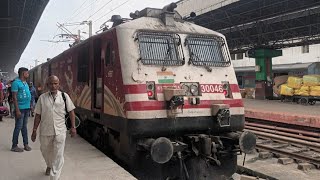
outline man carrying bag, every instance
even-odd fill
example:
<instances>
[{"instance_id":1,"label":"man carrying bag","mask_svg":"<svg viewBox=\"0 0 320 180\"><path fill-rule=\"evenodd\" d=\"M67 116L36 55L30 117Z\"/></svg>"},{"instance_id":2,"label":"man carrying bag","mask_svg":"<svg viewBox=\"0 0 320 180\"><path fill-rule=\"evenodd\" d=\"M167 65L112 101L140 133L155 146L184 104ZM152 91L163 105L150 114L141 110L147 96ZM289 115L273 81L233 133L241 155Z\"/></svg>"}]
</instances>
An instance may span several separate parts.
<instances>
[{"instance_id":1,"label":"man carrying bag","mask_svg":"<svg viewBox=\"0 0 320 180\"><path fill-rule=\"evenodd\" d=\"M41 95L38 100L35 109L35 116L33 132L31 138L34 143L37 136L37 129L40 123L40 149L47 165L46 175L50 175L50 179L55 180L59 179L64 162L64 150L66 137L66 133L67 129L65 123L65 117L68 111L71 122L71 126L70 133L72 138L76 135L75 120L75 115L74 111L75 107L69 96L65 92L62 96L62 92L58 90L59 88L59 80L57 76L50 76L48 79L47 84L49 91Z\"/></svg>"}]
</instances>

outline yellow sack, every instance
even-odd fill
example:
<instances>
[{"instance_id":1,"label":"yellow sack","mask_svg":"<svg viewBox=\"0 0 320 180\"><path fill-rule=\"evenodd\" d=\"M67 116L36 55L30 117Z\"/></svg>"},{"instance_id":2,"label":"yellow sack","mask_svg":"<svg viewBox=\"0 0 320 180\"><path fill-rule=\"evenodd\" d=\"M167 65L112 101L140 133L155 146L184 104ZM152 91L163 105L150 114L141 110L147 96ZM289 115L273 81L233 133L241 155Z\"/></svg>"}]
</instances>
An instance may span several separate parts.
<instances>
[{"instance_id":1,"label":"yellow sack","mask_svg":"<svg viewBox=\"0 0 320 180\"><path fill-rule=\"evenodd\" d=\"M320 75L304 75L303 78L303 84L307 86L320 86Z\"/></svg>"},{"instance_id":2,"label":"yellow sack","mask_svg":"<svg viewBox=\"0 0 320 180\"><path fill-rule=\"evenodd\" d=\"M310 87L308 86L301 86L301 88L299 89L295 89L294 91L294 95L307 96L309 96L310 92Z\"/></svg>"},{"instance_id":3,"label":"yellow sack","mask_svg":"<svg viewBox=\"0 0 320 180\"><path fill-rule=\"evenodd\" d=\"M310 89L310 91L320 91L320 86L311 86Z\"/></svg>"},{"instance_id":4,"label":"yellow sack","mask_svg":"<svg viewBox=\"0 0 320 180\"><path fill-rule=\"evenodd\" d=\"M320 91L310 91L310 96L320 96Z\"/></svg>"},{"instance_id":5,"label":"yellow sack","mask_svg":"<svg viewBox=\"0 0 320 180\"><path fill-rule=\"evenodd\" d=\"M310 89L310 95L313 96L320 96L320 86L311 86Z\"/></svg>"},{"instance_id":6,"label":"yellow sack","mask_svg":"<svg viewBox=\"0 0 320 180\"><path fill-rule=\"evenodd\" d=\"M280 93L281 95L292 96L293 96L294 91L293 88L288 87L287 84L283 84L282 86L281 84Z\"/></svg>"},{"instance_id":7,"label":"yellow sack","mask_svg":"<svg viewBox=\"0 0 320 180\"><path fill-rule=\"evenodd\" d=\"M299 89L302 85L303 79L298 77L289 76L287 82L288 86L295 89Z\"/></svg>"}]
</instances>

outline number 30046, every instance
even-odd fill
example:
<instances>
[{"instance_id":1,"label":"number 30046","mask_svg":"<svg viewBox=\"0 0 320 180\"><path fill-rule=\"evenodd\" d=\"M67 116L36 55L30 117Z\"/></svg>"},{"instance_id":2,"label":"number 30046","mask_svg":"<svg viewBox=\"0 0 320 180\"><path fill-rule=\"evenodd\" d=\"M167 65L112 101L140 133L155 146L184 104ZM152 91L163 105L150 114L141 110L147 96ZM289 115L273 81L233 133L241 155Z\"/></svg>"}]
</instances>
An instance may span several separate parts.
<instances>
[{"instance_id":1,"label":"number 30046","mask_svg":"<svg viewBox=\"0 0 320 180\"><path fill-rule=\"evenodd\" d=\"M201 89L201 92L204 93L223 93L223 87L220 83L220 85L216 84L217 85L212 84L208 85L208 84L206 85L200 85Z\"/></svg>"}]
</instances>

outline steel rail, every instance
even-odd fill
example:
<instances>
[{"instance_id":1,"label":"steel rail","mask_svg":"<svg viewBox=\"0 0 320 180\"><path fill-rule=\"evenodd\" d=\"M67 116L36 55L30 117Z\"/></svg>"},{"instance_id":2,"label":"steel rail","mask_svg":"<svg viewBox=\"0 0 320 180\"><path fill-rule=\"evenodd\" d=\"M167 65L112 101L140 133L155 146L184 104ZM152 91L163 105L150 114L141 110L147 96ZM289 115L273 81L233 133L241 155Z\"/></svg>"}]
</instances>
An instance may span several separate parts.
<instances>
[{"instance_id":1,"label":"steel rail","mask_svg":"<svg viewBox=\"0 0 320 180\"><path fill-rule=\"evenodd\" d=\"M286 137L281 136L268 133L261 132L254 130L250 130L250 131L259 136L263 136L265 137L281 140L285 140L283 141L289 142L296 143L304 145L308 147L309 146L311 147L320 149L320 143L310 142L304 140L300 140L292 138ZM244 130L247 131L249 130Z\"/></svg>"},{"instance_id":2,"label":"steel rail","mask_svg":"<svg viewBox=\"0 0 320 180\"><path fill-rule=\"evenodd\" d=\"M289 144L289 142L284 140L272 139L272 141L277 143L281 143L293 146L293 147L302 148L308 148L310 150L314 151L318 153L320 153L320 148L310 147L311 146L305 147L307 146L298 143L294 143L290 142ZM258 136L258 139L265 140L271 140L271 138L260 136ZM263 141L262 144L264 143Z\"/></svg>"},{"instance_id":3,"label":"steel rail","mask_svg":"<svg viewBox=\"0 0 320 180\"><path fill-rule=\"evenodd\" d=\"M319 138L315 138L311 137L303 136L295 134L288 133L284 132L277 131L277 130L266 129L255 127L251 127L253 126L246 125L245 127L246 129L255 130L262 132L273 133L271 134L282 135L288 137L296 138L308 141L312 141L315 142L320 143L320 139Z\"/></svg>"},{"instance_id":4,"label":"steel rail","mask_svg":"<svg viewBox=\"0 0 320 180\"><path fill-rule=\"evenodd\" d=\"M300 134L316 137L320 138L320 133L315 132L311 132L302 130L293 129L281 127L269 125L260 124L256 123L253 123L245 122L245 125L249 125L251 126L264 128L276 130L288 132Z\"/></svg>"}]
</instances>

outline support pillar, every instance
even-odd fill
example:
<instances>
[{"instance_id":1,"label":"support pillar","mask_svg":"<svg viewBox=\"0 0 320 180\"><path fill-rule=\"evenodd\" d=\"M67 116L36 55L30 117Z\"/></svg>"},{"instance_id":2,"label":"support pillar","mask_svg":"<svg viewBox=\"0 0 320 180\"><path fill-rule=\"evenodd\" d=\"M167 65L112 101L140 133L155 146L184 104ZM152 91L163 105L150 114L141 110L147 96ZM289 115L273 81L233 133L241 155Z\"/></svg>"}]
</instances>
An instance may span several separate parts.
<instances>
[{"instance_id":1,"label":"support pillar","mask_svg":"<svg viewBox=\"0 0 320 180\"><path fill-rule=\"evenodd\" d=\"M272 58L275 57L282 56L282 50L264 49L254 49L248 51L248 56L251 58L255 58L255 72L256 76L255 84L256 82L255 93L255 99L263 99L261 100L268 99L272 99L273 95L273 91L272 86L273 88L272 79L273 79L272 74L273 76L272 69Z\"/></svg>"}]
</instances>

